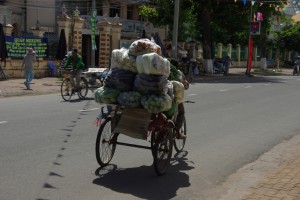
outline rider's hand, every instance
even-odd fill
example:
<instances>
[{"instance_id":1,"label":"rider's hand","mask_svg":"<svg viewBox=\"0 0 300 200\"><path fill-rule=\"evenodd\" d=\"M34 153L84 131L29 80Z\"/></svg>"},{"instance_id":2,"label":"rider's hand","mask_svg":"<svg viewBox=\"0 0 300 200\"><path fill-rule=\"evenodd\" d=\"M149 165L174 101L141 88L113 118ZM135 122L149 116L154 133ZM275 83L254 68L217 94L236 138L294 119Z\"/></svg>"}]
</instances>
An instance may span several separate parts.
<instances>
[{"instance_id":1,"label":"rider's hand","mask_svg":"<svg viewBox=\"0 0 300 200\"><path fill-rule=\"evenodd\" d=\"M189 89L189 82L186 80L184 80L183 83L185 90Z\"/></svg>"}]
</instances>

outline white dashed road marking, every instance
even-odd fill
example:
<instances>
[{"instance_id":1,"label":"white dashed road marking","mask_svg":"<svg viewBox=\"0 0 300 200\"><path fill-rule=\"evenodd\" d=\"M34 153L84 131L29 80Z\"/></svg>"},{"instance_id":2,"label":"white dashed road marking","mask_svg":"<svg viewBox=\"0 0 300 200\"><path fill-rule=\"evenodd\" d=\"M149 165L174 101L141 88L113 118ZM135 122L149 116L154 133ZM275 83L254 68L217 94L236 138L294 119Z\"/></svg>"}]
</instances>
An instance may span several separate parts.
<instances>
[{"instance_id":1,"label":"white dashed road marking","mask_svg":"<svg viewBox=\"0 0 300 200\"><path fill-rule=\"evenodd\" d=\"M93 109L81 110L77 110L80 112L87 112L95 110L99 110L101 108L91 108Z\"/></svg>"},{"instance_id":2,"label":"white dashed road marking","mask_svg":"<svg viewBox=\"0 0 300 200\"><path fill-rule=\"evenodd\" d=\"M221 89L223 90L218 90L221 92L229 91L226 89Z\"/></svg>"},{"instance_id":3,"label":"white dashed road marking","mask_svg":"<svg viewBox=\"0 0 300 200\"><path fill-rule=\"evenodd\" d=\"M187 96L196 96L198 94L190 94Z\"/></svg>"},{"instance_id":4,"label":"white dashed road marking","mask_svg":"<svg viewBox=\"0 0 300 200\"><path fill-rule=\"evenodd\" d=\"M248 85L250 86L246 86L243 88L252 88L254 86L252 86Z\"/></svg>"},{"instance_id":5,"label":"white dashed road marking","mask_svg":"<svg viewBox=\"0 0 300 200\"><path fill-rule=\"evenodd\" d=\"M0 121L0 124L3 124L9 122L7 121Z\"/></svg>"}]
</instances>

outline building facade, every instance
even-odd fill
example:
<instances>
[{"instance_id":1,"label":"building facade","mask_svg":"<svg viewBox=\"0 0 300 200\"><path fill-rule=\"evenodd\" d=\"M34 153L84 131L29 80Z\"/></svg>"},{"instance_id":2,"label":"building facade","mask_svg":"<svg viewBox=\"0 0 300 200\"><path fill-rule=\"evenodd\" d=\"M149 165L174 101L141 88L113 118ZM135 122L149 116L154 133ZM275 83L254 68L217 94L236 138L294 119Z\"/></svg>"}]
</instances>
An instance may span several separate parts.
<instances>
[{"instance_id":1,"label":"building facade","mask_svg":"<svg viewBox=\"0 0 300 200\"><path fill-rule=\"evenodd\" d=\"M40 58L39 69L43 68L45 71L41 76L47 75L47 61L50 59L58 63L55 58L59 36L61 29L65 29L68 51L73 47L78 48L82 54L85 63L88 67L93 63L91 59L95 59L95 65L98 67L109 67L110 53L112 49L128 46L132 41L142 36L144 30L146 30L146 35L149 37L156 32L160 34L162 40L166 38L166 28L154 28L152 24L144 21L139 15L139 6L143 4L150 4L150 1L124 0L125 1L115 0L110 0L96 1L96 5L97 15L96 20L97 24L95 33L97 48L94 58L92 55L91 44L92 46L90 21L92 8L92 0L81 1L75 0L26 0L22 1L18 0L2 0L0 3L0 21L4 26L6 36L23 37L46 37L48 40L48 48L49 52L48 57ZM6 63L5 70L9 71L8 75L15 77L23 76L15 67L19 61L12 59L7 59L11 62ZM72 29L76 23L76 34Z\"/></svg>"}]
</instances>

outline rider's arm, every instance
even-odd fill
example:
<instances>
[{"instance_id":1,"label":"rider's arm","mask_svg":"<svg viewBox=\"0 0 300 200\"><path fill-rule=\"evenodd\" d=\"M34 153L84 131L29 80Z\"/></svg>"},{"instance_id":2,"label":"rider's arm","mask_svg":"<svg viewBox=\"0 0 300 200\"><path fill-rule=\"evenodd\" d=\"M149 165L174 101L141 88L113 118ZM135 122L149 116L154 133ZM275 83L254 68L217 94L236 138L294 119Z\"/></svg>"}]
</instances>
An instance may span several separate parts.
<instances>
[{"instance_id":1,"label":"rider's arm","mask_svg":"<svg viewBox=\"0 0 300 200\"><path fill-rule=\"evenodd\" d=\"M71 56L68 56L66 61L63 67L63 68L67 68L71 63Z\"/></svg>"},{"instance_id":2,"label":"rider's arm","mask_svg":"<svg viewBox=\"0 0 300 200\"><path fill-rule=\"evenodd\" d=\"M76 65L77 69L84 69L85 66L82 60L82 58L79 54L77 58L78 60L77 59L78 62L76 63L77 67Z\"/></svg>"},{"instance_id":3,"label":"rider's arm","mask_svg":"<svg viewBox=\"0 0 300 200\"><path fill-rule=\"evenodd\" d=\"M184 86L185 91L186 90L189 89L189 84L188 80L187 80L185 75L180 71L181 75L181 82Z\"/></svg>"}]
</instances>

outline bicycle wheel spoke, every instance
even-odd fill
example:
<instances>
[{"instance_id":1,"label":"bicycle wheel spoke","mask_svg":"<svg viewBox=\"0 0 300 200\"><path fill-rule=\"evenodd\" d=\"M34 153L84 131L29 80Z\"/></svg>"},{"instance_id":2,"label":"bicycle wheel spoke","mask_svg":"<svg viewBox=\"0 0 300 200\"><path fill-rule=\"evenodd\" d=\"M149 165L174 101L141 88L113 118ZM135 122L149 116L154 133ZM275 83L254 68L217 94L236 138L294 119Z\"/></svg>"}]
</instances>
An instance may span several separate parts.
<instances>
[{"instance_id":1,"label":"bicycle wheel spoke","mask_svg":"<svg viewBox=\"0 0 300 200\"><path fill-rule=\"evenodd\" d=\"M102 166L104 166L108 164L112 158L114 154L116 146L116 144L115 143L111 143L111 137L112 139L114 135L115 134L110 131L111 129L111 117L110 117L106 119L104 123L100 126L96 141L96 156L98 163ZM117 139L116 136L114 140Z\"/></svg>"}]
</instances>

